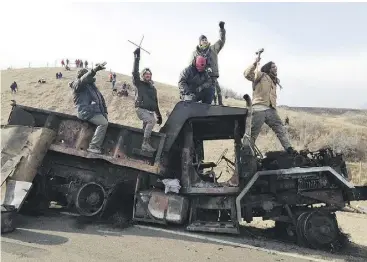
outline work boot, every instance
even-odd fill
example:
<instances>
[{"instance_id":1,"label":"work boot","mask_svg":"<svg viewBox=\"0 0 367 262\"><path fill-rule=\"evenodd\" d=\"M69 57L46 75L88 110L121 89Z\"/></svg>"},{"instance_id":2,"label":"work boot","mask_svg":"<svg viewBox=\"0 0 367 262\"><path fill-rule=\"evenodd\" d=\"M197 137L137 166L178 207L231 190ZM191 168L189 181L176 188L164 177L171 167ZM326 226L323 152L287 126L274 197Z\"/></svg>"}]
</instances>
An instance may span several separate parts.
<instances>
[{"instance_id":1,"label":"work boot","mask_svg":"<svg viewBox=\"0 0 367 262\"><path fill-rule=\"evenodd\" d=\"M91 146L86 150L89 152L97 154L101 154L102 153L101 149L95 147L91 147Z\"/></svg>"},{"instance_id":2,"label":"work boot","mask_svg":"<svg viewBox=\"0 0 367 262\"><path fill-rule=\"evenodd\" d=\"M297 151L292 148L294 147L288 147L286 151L287 151L287 153L294 156L297 155Z\"/></svg>"},{"instance_id":3,"label":"work boot","mask_svg":"<svg viewBox=\"0 0 367 262\"><path fill-rule=\"evenodd\" d=\"M144 138L141 148L144 151L152 152L156 151L150 144L149 138Z\"/></svg>"}]
</instances>

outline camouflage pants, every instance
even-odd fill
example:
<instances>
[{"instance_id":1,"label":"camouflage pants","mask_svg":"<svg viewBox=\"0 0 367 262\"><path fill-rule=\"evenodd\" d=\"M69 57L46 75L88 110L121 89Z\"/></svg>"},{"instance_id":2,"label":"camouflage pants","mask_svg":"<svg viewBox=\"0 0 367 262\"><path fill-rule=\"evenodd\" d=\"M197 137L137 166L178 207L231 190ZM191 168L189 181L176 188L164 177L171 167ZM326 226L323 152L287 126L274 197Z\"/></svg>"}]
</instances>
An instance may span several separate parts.
<instances>
[{"instance_id":1,"label":"camouflage pants","mask_svg":"<svg viewBox=\"0 0 367 262\"><path fill-rule=\"evenodd\" d=\"M97 126L97 127L94 134L89 146L89 148L96 148L100 149L102 145L107 131L108 125L108 121L102 114L98 114L94 116L88 121L90 122Z\"/></svg>"},{"instance_id":2,"label":"camouflage pants","mask_svg":"<svg viewBox=\"0 0 367 262\"><path fill-rule=\"evenodd\" d=\"M136 111L138 118L143 121L144 137L145 138L150 138L152 130L153 130L154 126L156 123L156 119L154 115L154 112L149 111L145 109L139 108L137 108Z\"/></svg>"},{"instance_id":3,"label":"camouflage pants","mask_svg":"<svg viewBox=\"0 0 367 262\"><path fill-rule=\"evenodd\" d=\"M252 115L252 119L251 138L254 144L259 134L264 123L268 125L275 133L284 149L291 147L291 146L287 133L277 112L276 109L270 108L272 109L268 109L259 111L253 111Z\"/></svg>"},{"instance_id":4,"label":"camouflage pants","mask_svg":"<svg viewBox=\"0 0 367 262\"><path fill-rule=\"evenodd\" d=\"M213 78L213 80L216 92L216 96L218 99L218 104L221 105L222 105L222 98L221 89L219 84L217 80L217 78ZM216 103L216 98L215 100L215 105Z\"/></svg>"}]
</instances>

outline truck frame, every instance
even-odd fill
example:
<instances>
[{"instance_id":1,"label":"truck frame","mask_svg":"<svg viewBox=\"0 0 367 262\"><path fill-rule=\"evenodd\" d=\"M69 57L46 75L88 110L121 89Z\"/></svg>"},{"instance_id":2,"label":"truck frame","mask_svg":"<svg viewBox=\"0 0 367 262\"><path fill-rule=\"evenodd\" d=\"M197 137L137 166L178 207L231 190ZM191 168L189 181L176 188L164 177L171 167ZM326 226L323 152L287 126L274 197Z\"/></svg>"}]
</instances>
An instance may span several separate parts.
<instances>
[{"instance_id":1,"label":"truck frame","mask_svg":"<svg viewBox=\"0 0 367 262\"><path fill-rule=\"evenodd\" d=\"M17 208L43 209L52 201L88 217L104 217L118 212L132 221L162 224L178 224L191 231L239 234L241 225L251 222L255 216L272 220L287 233L296 237L299 244L318 249L327 248L334 244L341 237L335 214L351 201L367 199L366 187L357 187L348 181L348 174L342 154L337 154L327 147L314 152L302 151L293 156L281 151L268 152L264 157L250 140L252 106L248 96L244 96L248 108L218 106L188 102L178 102L159 132L152 132L151 143L157 150L153 153L145 152L140 149L144 130L110 122L103 145L103 154L95 154L85 151L94 133L94 126L71 115L21 105L13 104L7 125L1 128L8 130L6 144L2 146L2 170L7 162L12 168L13 175L2 176L2 184L21 181L28 182L27 193ZM205 162L203 141L228 139L233 141L234 160L226 157L226 149L216 162ZM218 182L214 169L224 160L233 174L227 182ZM49 136L39 135L37 144L29 137L36 132L48 132ZM180 182L179 191L169 190L169 183ZM26 160L19 160L19 151L24 152L24 148L28 148ZM23 167L28 166L17 173L14 169ZM6 187L10 194L17 194ZM20 141L28 146L19 146ZM30 149L29 144L35 145Z\"/></svg>"}]
</instances>

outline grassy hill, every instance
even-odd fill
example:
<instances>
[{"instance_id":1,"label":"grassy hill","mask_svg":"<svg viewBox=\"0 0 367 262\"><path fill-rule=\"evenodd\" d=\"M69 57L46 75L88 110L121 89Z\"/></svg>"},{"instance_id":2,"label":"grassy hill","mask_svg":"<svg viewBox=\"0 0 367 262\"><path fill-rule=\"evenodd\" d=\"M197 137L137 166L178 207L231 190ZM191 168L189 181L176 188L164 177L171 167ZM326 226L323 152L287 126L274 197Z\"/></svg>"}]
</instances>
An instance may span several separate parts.
<instances>
[{"instance_id":1,"label":"grassy hill","mask_svg":"<svg viewBox=\"0 0 367 262\"><path fill-rule=\"evenodd\" d=\"M288 130L294 147L299 150L307 147L311 150L315 150L320 147L328 145L343 151L350 163L349 167L353 175L353 182L360 184L367 182L367 111L350 109L310 108L300 108L283 106L278 109L283 120L287 115L291 121ZM10 69L1 71L1 123L5 125L11 108L9 100L14 99L19 104L71 114L75 114L71 91L68 86L68 82L72 81L76 74L76 69L72 67L72 71L66 71L62 68L27 68L25 69ZM105 97L109 112L109 121L141 128L141 123L135 114L133 102L134 98L133 90L130 90L129 97L120 98L112 95L111 84L108 80L108 71L97 73L97 85ZM178 88L161 83L156 82L159 97L160 107L163 117L163 121L167 120L167 116L179 99ZM272 131L265 125L256 143L262 151L282 149L280 144ZM225 148L230 148L228 155L233 157L232 141L215 141L205 145L205 152L207 160L215 160ZM229 98L223 102L226 106L244 107L246 102ZM131 83L131 76L117 74L117 83L124 81ZM17 94L11 94L10 85L13 81L17 81L19 89ZM60 71L64 74L62 79L56 79L55 74ZM45 78L47 83L41 84L36 81L41 78ZM155 126L156 131L160 128Z\"/></svg>"}]
</instances>

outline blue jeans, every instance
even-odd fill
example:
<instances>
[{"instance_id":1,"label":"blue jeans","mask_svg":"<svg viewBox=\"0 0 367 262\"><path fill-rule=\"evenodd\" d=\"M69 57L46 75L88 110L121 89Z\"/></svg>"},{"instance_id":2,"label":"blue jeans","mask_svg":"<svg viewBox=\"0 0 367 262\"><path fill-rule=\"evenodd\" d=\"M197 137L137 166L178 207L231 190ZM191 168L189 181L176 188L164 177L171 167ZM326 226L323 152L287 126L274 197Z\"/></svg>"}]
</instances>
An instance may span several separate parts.
<instances>
[{"instance_id":1,"label":"blue jeans","mask_svg":"<svg viewBox=\"0 0 367 262\"><path fill-rule=\"evenodd\" d=\"M209 88L207 88L203 89L200 93L198 93L196 97L195 102L197 102L201 101L202 103L211 104L214 98L215 92L215 88L213 87Z\"/></svg>"}]
</instances>

